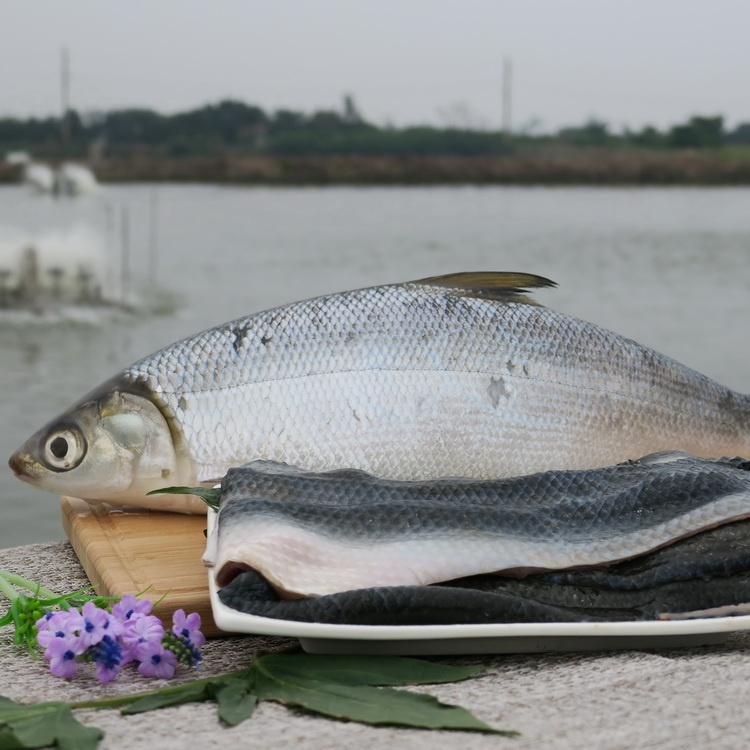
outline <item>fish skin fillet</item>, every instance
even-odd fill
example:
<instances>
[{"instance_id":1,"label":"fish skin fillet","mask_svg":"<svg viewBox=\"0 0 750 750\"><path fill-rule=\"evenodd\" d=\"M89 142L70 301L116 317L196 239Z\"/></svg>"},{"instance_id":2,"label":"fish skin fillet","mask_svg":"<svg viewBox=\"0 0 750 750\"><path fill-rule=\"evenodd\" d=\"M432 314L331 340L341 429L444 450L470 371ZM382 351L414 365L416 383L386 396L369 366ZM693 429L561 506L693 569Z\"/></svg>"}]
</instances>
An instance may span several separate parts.
<instances>
[{"instance_id":1,"label":"fish skin fillet","mask_svg":"<svg viewBox=\"0 0 750 750\"><path fill-rule=\"evenodd\" d=\"M608 567L532 575L519 580L495 575L481 575L429 586L380 586L314 598L280 599L268 582L256 571L244 571L218 592L222 604L245 614L283 620L352 625L407 625L622 621L710 617L746 614L750 611L750 521L744 520L711 529L644 556Z\"/></svg>"},{"instance_id":2,"label":"fish skin fillet","mask_svg":"<svg viewBox=\"0 0 750 750\"><path fill-rule=\"evenodd\" d=\"M633 462L595 470L551 471L504 480L451 479L408 482L380 479L359 471L345 470L317 473L271 462L256 462L229 471L223 483L217 528L203 560L214 568L217 585L224 586L241 570L255 569L284 597L311 597L379 586L425 585L474 575L505 571L552 570L606 564L639 556L706 529L750 516L750 462L743 459L704 459L680 453L661 453Z\"/></svg>"}]
</instances>

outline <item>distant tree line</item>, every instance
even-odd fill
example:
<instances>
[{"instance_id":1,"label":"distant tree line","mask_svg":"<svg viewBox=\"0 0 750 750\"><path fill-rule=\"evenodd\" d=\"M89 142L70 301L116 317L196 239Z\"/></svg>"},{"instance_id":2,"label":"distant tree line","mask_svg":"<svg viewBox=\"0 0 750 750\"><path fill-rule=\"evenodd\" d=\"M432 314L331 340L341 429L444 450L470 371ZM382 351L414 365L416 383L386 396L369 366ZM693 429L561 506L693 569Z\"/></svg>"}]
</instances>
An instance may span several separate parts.
<instances>
[{"instance_id":1,"label":"distant tree line","mask_svg":"<svg viewBox=\"0 0 750 750\"><path fill-rule=\"evenodd\" d=\"M0 118L0 151L24 150L49 157L88 153L94 149L109 155L211 156L249 154L301 156L310 155L444 155L475 156L505 154L536 146L591 147L627 147L643 149L714 149L733 144L750 145L750 121L728 131L721 116L711 117L697 116L663 131L651 126L638 131L612 132L606 123L594 119L581 126L563 128L554 134L506 133L463 127L380 127L366 121L359 112L352 98L347 95L340 110L318 110L311 114L283 109L269 114L259 107L229 100L172 115L136 108L83 115L71 109L66 116L67 141L63 142L60 118Z\"/></svg>"},{"instance_id":2,"label":"distant tree line","mask_svg":"<svg viewBox=\"0 0 750 750\"><path fill-rule=\"evenodd\" d=\"M676 125L665 131L660 131L652 126L648 126L639 131L627 130L621 134L611 133L606 123L594 120L590 121L582 127L561 129L555 137L562 142L578 146L613 146L623 144L647 148L666 149L705 148L718 148L728 144L750 145L750 123L743 123L730 132L725 129L723 117L693 116L686 123Z\"/></svg>"}]
</instances>

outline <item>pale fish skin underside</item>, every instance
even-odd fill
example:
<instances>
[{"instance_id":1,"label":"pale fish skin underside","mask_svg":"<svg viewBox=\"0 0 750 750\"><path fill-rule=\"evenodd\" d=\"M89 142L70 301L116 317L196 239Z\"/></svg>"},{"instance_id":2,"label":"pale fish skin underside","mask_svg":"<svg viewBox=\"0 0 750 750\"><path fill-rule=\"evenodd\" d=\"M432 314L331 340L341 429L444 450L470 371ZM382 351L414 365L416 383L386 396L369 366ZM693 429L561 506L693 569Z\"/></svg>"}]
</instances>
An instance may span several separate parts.
<instances>
[{"instance_id":1,"label":"pale fish skin underside","mask_svg":"<svg viewBox=\"0 0 750 750\"><path fill-rule=\"evenodd\" d=\"M332 624L387 625L464 624L538 622L618 621L720 617L750 613L750 520L723 525L677 541L654 552L615 565L531 575L521 579L488 574L427 586L379 586L320 597L281 599L258 572L247 570L217 592L222 604L250 615L279 619Z\"/></svg>"},{"instance_id":2,"label":"pale fish skin underside","mask_svg":"<svg viewBox=\"0 0 750 750\"><path fill-rule=\"evenodd\" d=\"M10 460L18 476L43 488L90 499L163 508L164 496L146 498L146 492L160 487L218 480L231 468L258 458L281 461L319 471L351 466L385 478L422 479L450 476L482 478L515 476L545 470L601 467L661 450L680 450L701 456L750 455L750 399L658 353L602 328L532 303L521 291L553 283L530 274L462 274L328 295L254 314L175 343L129 367L31 438ZM88 455L71 470L49 472L37 453L59 423L88 421L83 431L98 429L101 414L128 413L111 420L105 450L94 450L95 439L88 437ZM90 468L106 453L106 470ZM78 418L88 408L86 421Z\"/></svg>"},{"instance_id":3,"label":"pale fish skin underside","mask_svg":"<svg viewBox=\"0 0 750 750\"><path fill-rule=\"evenodd\" d=\"M420 586L493 572L551 570L607 564L641 555L711 527L750 516L750 462L744 459L705 459L674 452L645 457L639 461L595 470L551 471L504 480L433 480L422 482L396 482L349 470L317 474L270 462L256 462L229 471L222 484L218 521L203 560L214 569L217 586L226 586L240 570L257 570L282 596L309 597L383 586Z\"/></svg>"}]
</instances>

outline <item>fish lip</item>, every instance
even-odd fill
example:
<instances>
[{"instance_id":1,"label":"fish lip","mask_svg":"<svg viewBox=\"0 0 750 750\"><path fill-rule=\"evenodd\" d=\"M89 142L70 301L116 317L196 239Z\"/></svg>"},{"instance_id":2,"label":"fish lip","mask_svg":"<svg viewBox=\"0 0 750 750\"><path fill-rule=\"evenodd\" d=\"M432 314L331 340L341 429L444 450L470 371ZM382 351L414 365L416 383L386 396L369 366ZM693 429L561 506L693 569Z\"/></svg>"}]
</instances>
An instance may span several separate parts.
<instances>
[{"instance_id":1,"label":"fish lip","mask_svg":"<svg viewBox=\"0 0 750 750\"><path fill-rule=\"evenodd\" d=\"M8 464L15 476L22 479L30 477L32 475L26 470L29 464L28 457L23 456L20 452L16 452L9 459Z\"/></svg>"}]
</instances>

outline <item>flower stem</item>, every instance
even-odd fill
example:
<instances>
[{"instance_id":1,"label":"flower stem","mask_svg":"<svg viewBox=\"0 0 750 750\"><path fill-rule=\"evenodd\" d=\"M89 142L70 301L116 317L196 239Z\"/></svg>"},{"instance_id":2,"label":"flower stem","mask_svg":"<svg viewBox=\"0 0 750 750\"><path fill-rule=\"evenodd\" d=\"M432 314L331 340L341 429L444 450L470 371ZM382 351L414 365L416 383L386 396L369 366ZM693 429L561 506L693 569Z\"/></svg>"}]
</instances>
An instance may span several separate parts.
<instances>
[{"instance_id":1,"label":"flower stem","mask_svg":"<svg viewBox=\"0 0 750 750\"><path fill-rule=\"evenodd\" d=\"M188 682L159 689L102 699L76 702L71 703L71 708L76 709L115 708L133 703L143 698L153 695L164 695L177 694L184 691L186 687L205 685L215 681L246 676L250 669L245 669L201 679L188 681Z\"/></svg>"},{"instance_id":2,"label":"flower stem","mask_svg":"<svg viewBox=\"0 0 750 750\"><path fill-rule=\"evenodd\" d=\"M6 571L0 571L0 588L11 600L16 598L17 594L8 584L9 582L22 587L36 594L39 594L49 599L57 598L58 595L35 582L30 581L19 576Z\"/></svg>"},{"instance_id":3,"label":"flower stem","mask_svg":"<svg viewBox=\"0 0 750 750\"><path fill-rule=\"evenodd\" d=\"M18 594L9 583L5 577L5 574L0 574L0 590L11 602L17 598L18 598Z\"/></svg>"}]
</instances>

